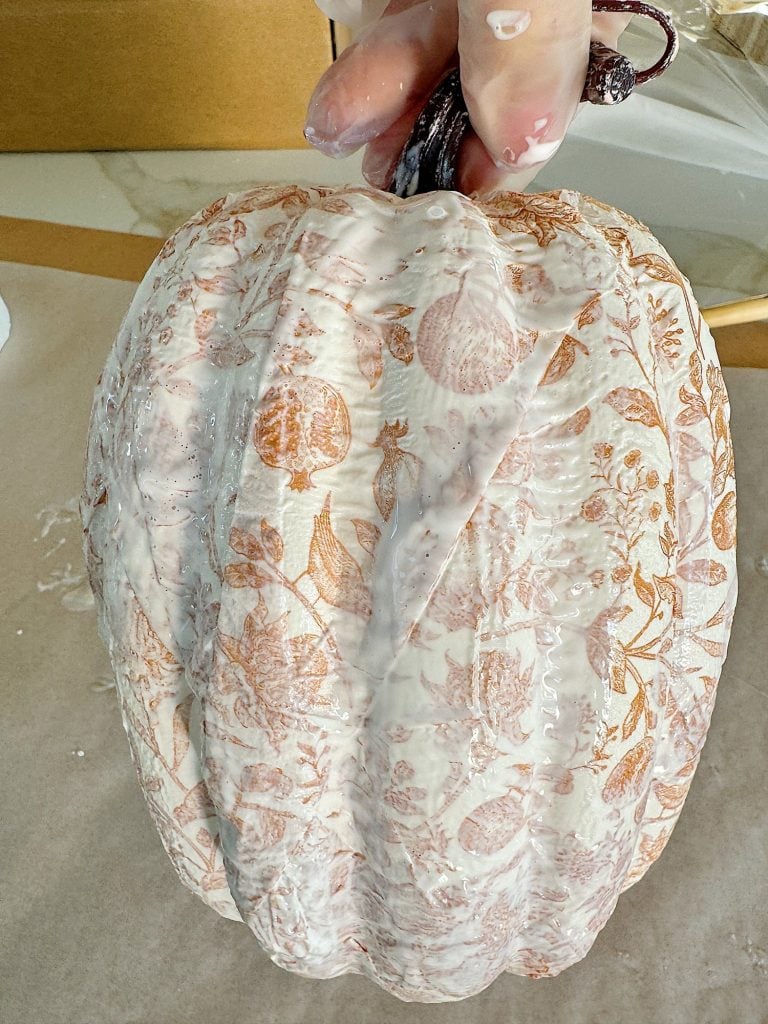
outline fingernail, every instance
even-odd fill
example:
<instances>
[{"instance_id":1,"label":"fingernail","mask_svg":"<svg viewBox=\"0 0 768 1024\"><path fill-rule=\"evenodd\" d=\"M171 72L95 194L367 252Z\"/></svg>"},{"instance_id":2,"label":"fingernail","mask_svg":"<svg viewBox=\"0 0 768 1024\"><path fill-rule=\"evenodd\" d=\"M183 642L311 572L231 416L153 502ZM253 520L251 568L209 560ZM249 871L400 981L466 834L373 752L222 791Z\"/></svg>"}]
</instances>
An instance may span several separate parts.
<instances>
[{"instance_id":1,"label":"fingernail","mask_svg":"<svg viewBox=\"0 0 768 1024\"><path fill-rule=\"evenodd\" d=\"M383 155L373 152L369 149L364 159L361 170L368 183L377 188L384 189L392 179L397 161L397 157Z\"/></svg>"},{"instance_id":2,"label":"fingernail","mask_svg":"<svg viewBox=\"0 0 768 1024\"><path fill-rule=\"evenodd\" d=\"M337 159L349 156L374 137L376 133L375 126L356 123L341 132L335 132L329 129L327 125L319 125L316 120L313 124L309 122L305 126L303 135L311 145L330 157Z\"/></svg>"}]
</instances>

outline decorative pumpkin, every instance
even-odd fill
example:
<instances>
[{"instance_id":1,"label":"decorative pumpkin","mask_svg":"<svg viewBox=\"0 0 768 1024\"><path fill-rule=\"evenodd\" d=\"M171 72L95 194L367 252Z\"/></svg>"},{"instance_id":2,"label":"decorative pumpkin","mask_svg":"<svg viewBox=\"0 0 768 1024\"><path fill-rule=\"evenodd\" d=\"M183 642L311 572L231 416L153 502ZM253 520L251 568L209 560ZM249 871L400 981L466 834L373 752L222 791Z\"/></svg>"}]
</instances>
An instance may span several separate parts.
<instances>
[{"instance_id":1,"label":"decorative pumpkin","mask_svg":"<svg viewBox=\"0 0 768 1024\"><path fill-rule=\"evenodd\" d=\"M368 187L269 186L226 195L183 224L163 246L136 292L95 392L81 509L87 562L137 776L164 846L184 884L222 916L245 922L276 965L310 978L360 972L403 1000L446 1002L479 993L504 970L534 978L553 976L585 956L624 891L659 857L680 814L707 732L736 600L734 467L728 400L714 344L686 279L648 229L628 215L577 192L497 193L474 199L446 190L404 198Z\"/></svg>"}]
</instances>

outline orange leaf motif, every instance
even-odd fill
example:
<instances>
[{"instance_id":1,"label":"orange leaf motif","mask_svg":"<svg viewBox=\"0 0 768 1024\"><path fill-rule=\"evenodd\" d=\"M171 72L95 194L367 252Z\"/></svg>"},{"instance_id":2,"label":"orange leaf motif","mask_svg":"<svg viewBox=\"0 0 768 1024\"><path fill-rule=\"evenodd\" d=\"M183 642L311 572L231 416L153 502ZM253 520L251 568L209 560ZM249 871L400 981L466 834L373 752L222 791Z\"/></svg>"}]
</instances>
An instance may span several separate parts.
<instances>
[{"instance_id":1,"label":"orange leaf motif","mask_svg":"<svg viewBox=\"0 0 768 1024\"><path fill-rule=\"evenodd\" d=\"M620 228L602 227L602 225L599 229L611 246L620 251L625 245L629 246L628 236L626 232Z\"/></svg>"},{"instance_id":2,"label":"orange leaf motif","mask_svg":"<svg viewBox=\"0 0 768 1024\"><path fill-rule=\"evenodd\" d=\"M358 542L363 549L373 556L375 553L375 549L381 535L381 531L377 525L365 519L353 518L352 521L356 531Z\"/></svg>"},{"instance_id":3,"label":"orange leaf motif","mask_svg":"<svg viewBox=\"0 0 768 1024\"><path fill-rule=\"evenodd\" d=\"M719 498L725 490L725 486L728 481L728 452L722 452L718 457L712 470L712 491L715 498Z\"/></svg>"},{"instance_id":4,"label":"orange leaf motif","mask_svg":"<svg viewBox=\"0 0 768 1024\"><path fill-rule=\"evenodd\" d=\"M547 247L558 236L558 229L579 233L576 226L581 218L579 212L563 203L543 195L528 194L524 195L510 192L497 193L486 201L486 208L493 207L495 212L488 214L493 229L493 218L498 216L502 225L508 230L532 234L537 239L539 247Z\"/></svg>"},{"instance_id":5,"label":"orange leaf motif","mask_svg":"<svg viewBox=\"0 0 768 1024\"><path fill-rule=\"evenodd\" d=\"M694 583L702 583L712 586L725 582L727 578L727 571L721 563L707 559L698 559L677 566L677 572L684 580Z\"/></svg>"},{"instance_id":6,"label":"orange leaf motif","mask_svg":"<svg viewBox=\"0 0 768 1024\"><path fill-rule=\"evenodd\" d=\"M635 590L638 596L643 603L650 607L654 606L656 599L656 594L653 586L642 577L639 562L634 573L633 581Z\"/></svg>"},{"instance_id":7,"label":"orange leaf motif","mask_svg":"<svg viewBox=\"0 0 768 1024\"><path fill-rule=\"evenodd\" d=\"M655 254L645 254L631 258L629 261L630 266L636 266L641 265L645 268L646 272L652 279L666 282L677 285L682 286L681 278L673 266L661 257Z\"/></svg>"},{"instance_id":8,"label":"orange leaf motif","mask_svg":"<svg viewBox=\"0 0 768 1024\"><path fill-rule=\"evenodd\" d=\"M656 780L653 784L653 790L657 800L663 807L670 810L674 810L681 806L684 801L691 783L677 784L664 784Z\"/></svg>"},{"instance_id":9,"label":"orange leaf motif","mask_svg":"<svg viewBox=\"0 0 768 1024\"><path fill-rule=\"evenodd\" d=\"M667 830L663 830L654 840L647 835L642 838L640 845L640 853L644 864L650 864L657 860L667 843L671 834L671 829Z\"/></svg>"},{"instance_id":10,"label":"orange leaf motif","mask_svg":"<svg viewBox=\"0 0 768 1024\"><path fill-rule=\"evenodd\" d=\"M622 387L611 390L603 400L614 408L625 419L632 422L640 422L649 427L661 427L661 420L656 405L651 397L641 389Z\"/></svg>"},{"instance_id":11,"label":"orange leaf motif","mask_svg":"<svg viewBox=\"0 0 768 1024\"><path fill-rule=\"evenodd\" d=\"M173 717L173 769L177 769L183 760L189 747L189 719L193 696L192 693L176 706Z\"/></svg>"},{"instance_id":12,"label":"orange leaf motif","mask_svg":"<svg viewBox=\"0 0 768 1024\"><path fill-rule=\"evenodd\" d=\"M174 816L180 825L186 825L197 819L204 819L215 816L216 812L204 782L200 781L188 792L181 803L173 809Z\"/></svg>"},{"instance_id":13,"label":"orange leaf motif","mask_svg":"<svg viewBox=\"0 0 768 1024\"><path fill-rule=\"evenodd\" d=\"M724 551L734 546L736 542L736 495L732 490L724 496L718 505L713 515L711 527L712 536L718 548Z\"/></svg>"},{"instance_id":14,"label":"orange leaf motif","mask_svg":"<svg viewBox=\"0 0 768 1024\"><path fill-rule=\"evenodd\" d=\"M718 609L706 623L704 628L710 628L720 624L725 621L725 602L723 602Z\"/></svg>"},{"instance_id":15,"label":"orange leaf motif","mask_svg":"<svg viewBox=\"0 0 768 1024\"><path fill-rule=\"evenodd\" d=\"M562 423L552 427L546 431L548 438L552 439L561 438L565 438L570 435L579 435L585 430L591 419L591 413L588 406L584 406Z\"/></svg>"},{"instance_id":16,"label":"orange leaf motif","mask_svg":"<svg viewBox=\"0 0 768 1024\"><path fill-rule=\"evenodd\" d=\"M644 688L640 688L637 693L630 706L630 710L624 720L622 727L622 739L627 740L635 730L644 710L646 701Z\"/></svg>"},{"instance_id":17,"label":"orange leaf motif","mask_svg":"<svg viewBox=\"0 0 768 1024\"><path fill-rule=\"evenodd\" d=\"M524 826L526 821L519 796L513 791L478 806L462 821L458 831L458 840L462 848L468 852L483 855L489 855L500 850L510 842Z\"/></svg>"},{"instance_id":18,"label":"orange leaf motif","mask_svg":"<svg viewBox=\"0 0 768 1024\"><path fill-rule=\"evenodd\" d=\"M703 384L702 370L699 356L697 352L693 351L690 355L689 361L690 371L690 379L693 386L697 392L701 392Z\"/></svg>"},{"instance_id":19,"label":"orange leaf motif","mask_svg":"<svg viewBox=\"0 0 768 1024\"><path fill-rule=\"evenodd\" d=\"M715 658L722 658L724 650L724 644L697 636L696 634L691 634L691 640L695 642L711 656Z\"/></svg>"},{"instance_id":20,"label":"orange leaf motif","mask_svg":"<svg viewBox=\"0 0 768 1024\"><path fill-rule=\"evenodd\" d=\"M218 274L210 278L203 278L197 277L195 280L197 285L204 290L213 294L232 294L241 290L236 281L230 276Z\"/></svg>"},{"instance_id":21,"label":"orange leaf motif","mask_svg":"<svg viewBox=\"0 0 768 1024\"><path fill-rule=\"evenodd\" d=\"M603 800L616 806L621 806L640 797L652 770L655 745L652 737L646 737L625 754L611 772L602 791Z\"/></svg>"},{"instance_id":22,"label":"orange leaf motif","mask_svg":"<svg viewBox=\"0 0 768 1024\"><path fill-rule=\"evenodd\" d=\"M365 274L360 264L335 252L336 240L317 232L304 230L294 248L311 270L329 282L344 285L355 284L359 285L365 283Z\"/></svg>"},{"instance_id":23,"label":"orange leaf motif","mask_svg":"<svg viewBox=\"0 0 768 1024\"><path fill-rule=\"evenodd\" d=\"M715 432L716 440L722 439L727 440L727 429L723 405L718 405L715 417Z\"/></svg>"},{"instance_id":24,"label":"orange leaf motif","mask_svg":"<svg viewBox=\"0 0 768 1024\"><path fill-rule=\"evenodd\" d=\"M674 522L676 517L675 498L675 488L674 471L670 469L670 475L668 481L664 483L666 509Z\"/></svg>"},{"instance_id":25,"label":"orange leaf motif","mask_svg":"<svg viewBox=\"0 0 768 1024\"><path fill-rule=\"evenodd\" d=\"M261 545L254 535L245 530L239 528L233 527L230 532L229 539L229 546L235 551L243 555L248 559L252 561L256 561L263 558L263 550Z\"/></svg>"},{"instance_id":26,"label":"orange leaf motif","mask_svg":"<svg viewBox=\"0 0 768 1024\"><path fill-rule=\"evenodd\" d=\"M283 558L284 547L282 538L280 534L275 528L270 525L266 519L262 518L260 526L261 539L265 549L270 558L275 562L279 561Z\"/></svg>"},{"instance_id":27,"label":"orange leaf motif","mask_svg":"<svg viewBox=\"0 0 768 1024\"><path fill-rule=\"evenodd\" d=\"M661 599L666 602L671 603L673 607L672 612L674 618L681 618L683 605L682 592L674 577L670 576L660 577L654 574L653 579Z\"/></svg>"},{"instance_id":28,"label":"orange leaf motif","mask_svg":"<svg viewBox=\"0 0 768 1024\"><path fill-rule=\"evenodd\" d=\"M293 790L294 786L293 781L279 768L263 763L245 765L240 776L240 788L248 792L267 792L272 791L281 796L285 796Z\"/></svg>"},{"instance_id":29,"label":"orange leaf motif","mask_svg":"<svg viewBox=\"0 0 768 1024\"><path fill-rule=\"evenodd\" d=\"M611 690L618 693L626 694L626 682L627 660L623 649L621 649L617 660L610 665L609 674ZM617 646L622 647L617 640Z\"/></svg>"},{"instance_id":30,"label":"orange leaf motif","mask_svg":"<svg viewBox=\"0 0 768 1024\"><path fill-rule=\"evenodd\" d=\"M671 557L676 545L676 541L670 527L669 523L665 521L663 534L659 536L659 540L662 551L665 556L669 558Z\"/></svg>"},{"instance_id":31,"label":"orange leaf motif","mask_svg":"<svg viewBox=\"0 0 768 1024\"><path fill-rule=\"evenodd\" d=\"M577 322L577 327L580 329L591 324L596 322L600 314L600 308L601 296L598 291L584 306L580 312ZM585 349L585 354L589 353Z\"/></svg>"},{"instance_id":32,"label":"orange leaf motif","mask_svg":"<svg viewBox=\"0 0 768 1024\"><path fill-rule=\"evenodd\" d=\"M368 383L371 389L375 386L381 376L383 368L381 339L377 336L371 328L359 323L354 335L354 340L357 347L357 364L361 373Z\"/></svg>"},{"instance_id":33,"label":"orange leaf motif","mask_svg":"<svg viewBox=\"0 0 768 1024\"><path fill-rule=\"evenodd\" d=\"M228 888L228 883L224 869L220 869L214 872L208 872L202 876L201 884L203 891L210 891Z\"/></svg>"},{"instance_id":34,"label":"orange leaf motif","mask_svg":"<svg viewBox=\"0 0 768 1024\"><path fill-rule=\"evenodd\" d=\"M591 666L599 678L603 680L608 676L611 667L617 657L624 656L624 651L622 646L611 627L614 622L620 621L633 611L629 604L616 608L608 608L599 613L589 628L586 643L587 655Z\"/></svg>"},{"instance_id":35,"label":"orange leaf motif","mask_svg":"<svg viewBox=\"0 0 768 1024\"><path fill-rule=\"evenodd\" d=\"M414 312L415 307L410 306L398 303L391 303L374 310L374 315L383 317L389 320L393 320L403 318Z\"/></svg>"},{"instance_id":36,"label":"orange leaf motif","mask_svg":"<svg viewBox=\"0 0 768 1024\"><path fill-rule=\"evenodd\" d=\"M682 460L689 461L693 461L696 459L707 455L707 451L693 435L685 431L681 431L678 437L679 453Z\"/></svg>"},{"instance_id":37,"label":"orange leaf motif","mask_svg":"<svg viewBox=\"0 0 768 1024\"><path fill-rule=\"evenodd\" d=\"M541 386L552 384L560 380L574 364L577 346L587 356L589 352L581 342L571 336L566 334L558 348L550 360L540 382Z\"/></svg>"},{"instance_id":38,"label":"orange leaf motif","mask_svg":"<svg viewBox=\"0 0 768 1024\"><path fill-rule=\"evenodd\" d=\"M325 334L326 332L322 329L304 312L299 319L294 329L294 337L305 337Z\"/></svg>"},{"instance_id":39,"label":"orange leaf motif","mask_svg":"<svg viewBox=\"0 0 768 1024\"><path fill-rule=\"evenodd\" d=\"M211 849L213 842L210 832L205 828L201 828L197 831L195 839L197 843L202 846Z\"/></svg>"},{"instance_id":40,"label":"orange leaf motif","mask_svg":"<svg viewBox=\"0 0 768 1024\"><path fill-rule=\"evenodd\" d=\"M224 569L224 579L229 586L236 588L252 587L257 589L273 581L271 577L249 562L226 565Z\"/></svg>"},{"instance_id":41,"label":"orange leaf motif","mask_svg":"<svg viewBox=\"0 0 768 1024\"><path fill-rule=\"evenodd\" d=\"M331 492L328 492L320 515L314 517L314 527L310 545L308 571L322 599L328 603L363 617L369 617L372 612L371 599L359 565L346 548L333 533L330 516Z\"/></svg>"},{"instance_id":42,"label":"orange leaf motif","mask_svg":"<svg viewBox=\"0 0 768 1024\"><path fill-rule=\"evenodd\" d=\"M323 201L317 207L325 211L340 214L349 214L353 213L353 209L347 201L335 196L323 199Z\"/></svg>"}]
</instances>

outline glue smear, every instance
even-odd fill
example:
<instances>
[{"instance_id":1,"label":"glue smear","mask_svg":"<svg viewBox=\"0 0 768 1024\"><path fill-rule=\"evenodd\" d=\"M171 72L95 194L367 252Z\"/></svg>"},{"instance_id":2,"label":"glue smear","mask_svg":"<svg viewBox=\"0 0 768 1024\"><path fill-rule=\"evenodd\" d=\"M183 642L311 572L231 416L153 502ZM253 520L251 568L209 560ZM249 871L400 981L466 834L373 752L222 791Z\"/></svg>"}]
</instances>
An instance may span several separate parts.
<instances>
[{"instance_id":1,"label":"glue smear","mask_svg":"<svg viewBox=\"0 0 768 1024\"><path fill-rule=\"evenodd\" d=\"M527 10L496 10L490 12L485 20L496 38L500 40L510 40L523 33L529 26L531 22L531 12Z\"/></svg>"}]
</instances>

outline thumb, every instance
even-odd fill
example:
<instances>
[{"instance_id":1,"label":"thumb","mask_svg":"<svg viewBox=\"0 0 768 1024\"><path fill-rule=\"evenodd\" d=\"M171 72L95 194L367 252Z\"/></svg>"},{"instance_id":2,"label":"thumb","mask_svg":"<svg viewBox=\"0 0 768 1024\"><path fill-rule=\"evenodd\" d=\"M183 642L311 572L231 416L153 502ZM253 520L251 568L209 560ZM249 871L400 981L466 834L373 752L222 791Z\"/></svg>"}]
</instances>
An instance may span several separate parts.
<instances>
[{"instance_id":1,"label":"thumb","mask_svg":"<svg viewBox=\"0 0 768 1024\"><path fill-rule=\"evenodd\" d=\"M459 52L463 91L472 126L496 165L522 172L548 161L560 146L579 103L587 71L592 24L591 0L523 0L520 8L500 10L498 0L459 0Z\"/></svg>"}]
</instances>

